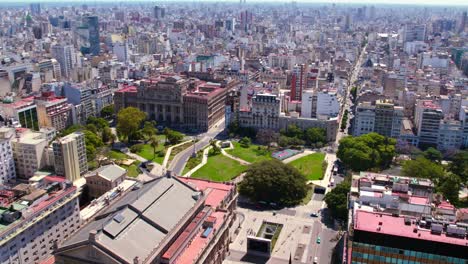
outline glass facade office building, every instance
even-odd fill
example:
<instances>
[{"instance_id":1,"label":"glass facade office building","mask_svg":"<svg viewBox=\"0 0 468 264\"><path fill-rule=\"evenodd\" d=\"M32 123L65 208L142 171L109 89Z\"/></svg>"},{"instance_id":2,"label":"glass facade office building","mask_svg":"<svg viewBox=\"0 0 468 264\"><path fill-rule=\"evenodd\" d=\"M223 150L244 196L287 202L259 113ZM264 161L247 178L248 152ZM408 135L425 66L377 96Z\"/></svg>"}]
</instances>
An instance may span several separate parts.
<instances>
[{"instance_id":1,"label":"glass facade office building","mask_svg":"<svg viewBox=\"0 0 468 264\"><path fill-rule=\"evenodd\" d=\"M441 264L463 264L468 263L466 259L455 257L429 253L412 250L383 246L373 245L365 243L353 242L352 259L351 264L391 263L400 264L424 264L428 263ZM465 254L467 253L468 249L465 247ZM404 246L402 243L400 246Z\"/></svg>"},{"instance_id":2,"label":"glass facade office building","mask_svg":"<svg viewBox=\"0 0 468 264\"><path fill-rule=\"evenodd\" d=\"M34 105L35 106L28 107L17 111L18 119L21 125L21 127L31 129L35 131L39 131L39 126L37 110L36 106Z\"/></svg>"}]
</instances>

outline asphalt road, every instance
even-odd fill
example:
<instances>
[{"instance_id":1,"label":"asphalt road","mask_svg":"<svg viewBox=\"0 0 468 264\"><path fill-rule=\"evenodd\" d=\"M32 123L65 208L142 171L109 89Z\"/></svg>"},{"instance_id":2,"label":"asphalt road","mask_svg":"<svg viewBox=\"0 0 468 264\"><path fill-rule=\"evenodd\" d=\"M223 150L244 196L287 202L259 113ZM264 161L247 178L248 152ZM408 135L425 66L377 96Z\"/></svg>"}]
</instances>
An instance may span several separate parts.
<instances>
[{"instance_id":1,"label":"asphalt road","mask_svg":"<svg viewBox=\"0 0 468 264\"><path fill-rule=\"evenodd\" d=\"M209 145L211 139L216 138L220 133L224 131L225 126L224 121L224 117L218 124L207 132L199 135L196 138L199 140L192 147L188 148L181 152L176 155L171 162L168 167L168 169L177 175L182 175L183 170L189 158L190 158L194 151L196 152L204 148Z\"/></svg>"}]
</instances>

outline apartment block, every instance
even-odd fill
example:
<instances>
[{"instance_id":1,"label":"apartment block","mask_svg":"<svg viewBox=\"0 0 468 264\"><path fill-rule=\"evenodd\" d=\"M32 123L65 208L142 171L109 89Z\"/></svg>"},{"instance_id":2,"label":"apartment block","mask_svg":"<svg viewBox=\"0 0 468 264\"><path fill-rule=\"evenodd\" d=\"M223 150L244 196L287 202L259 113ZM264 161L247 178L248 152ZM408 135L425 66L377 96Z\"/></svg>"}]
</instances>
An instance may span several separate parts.
<instances>
[{"instance_id":1,"label":"apartment block","mask_svg":"<svg viewBox=\"0 0 468 264\"><path fill-rule=\"evenodd\" d=\"M35 102L37 106L37 109L40 127L54 127L58 132L73 124L74 117L73 110L73 106L67 102L67 99L62 97L58 97L54 95L54 92L43 92L41 96L35 97Z\"/></svg>"},{"instance_id":2,"label":"apartment block","mask_svg":"<svg viewBox=\"0 0 468 264\"><path fill-rule=\"evenodd\" d=\"M369 102L360 103L356 108L356 113L355 117L353 135L358 136L372 132L375 132L388 137L398 138L401 135L403 116L404 118L403 107L395 106L391 100L377 100L374 105Z\"/></svg>"},{"instance_id":3,"label":"apartment block","mask_svg":"<svg viewBox=\"0 0 468 264\"><path fill-rule=\"evenodd\" d=\"M350 209L349 232L345 242L346 246L345 263L466 263L468 256L466 249L466 224L457 220L457 211L455 207L446 201L434 199L434 185L430 180L426 179L387 175L367 172L361 172L360 175L353 175L350 193Z\"/></svg>"},{"instance_id":4,"label":"apartment block","mask_svg":"<svg viewBox=\"0 0 468 264\"><path fill-rule=\"evenodd\" d=\"M15 163L11 144L11 140L14 140L15 132L13 128L2 127L0 130L0 185L6 183L10 182L16 178Z\"/></svg>"},{"instance_id":5,"label":"apartment block","mask_svg":"<svg viewBox=\"0 0 468 264\"><path fill-rule=\"evenodd\" d=\"M72 182L80 179L82 175L88 171L88 166L86 152L85 141L84 134L80 132L74 132L74 133L58 139L52 143L55 165L55 170L57 174L63 176L68 180Z\"/></svg>"},{"instance_id":6,"label":"apartment block","mask_svg":"<svg viewBox=\"0 0 468 264\"><path fill-rule=\"evenodd\" d=\"M0 201L0 263L6 263L29 264L40 263L50 257L56 243L60 243L66 239L75 231L80 227L79 207L78 200L79 193L77 192L76 188L62 178L58 177L45 176L38 183L38 187L33 187L27 184L20 184L11 188L6 188L0 191L2 198Z\"/></svg>"},{"instance_id":7,"label":"apartment block","mask_svg":"<svg viewBox=\"0 0 468 264\"><path fill-rule=\"evenodd\" d=\"M40 169L46 165L46 159L45 150L47 146L49 141L46 134L41 132L35 132L28 129L18 128L16 130L16 134L15 138L11 142L13 151L17 175L18 178L26 180L33 176Z\"/></svg>"}]
</instances>

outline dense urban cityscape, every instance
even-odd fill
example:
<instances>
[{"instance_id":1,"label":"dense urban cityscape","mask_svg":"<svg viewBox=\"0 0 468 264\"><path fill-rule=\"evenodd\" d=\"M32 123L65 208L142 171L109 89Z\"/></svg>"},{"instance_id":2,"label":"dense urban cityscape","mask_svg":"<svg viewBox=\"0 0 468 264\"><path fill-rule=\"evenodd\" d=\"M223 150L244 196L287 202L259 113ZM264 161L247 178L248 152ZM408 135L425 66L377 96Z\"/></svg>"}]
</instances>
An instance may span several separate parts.
<instances>
[{"instance_id":1,"label":"dense urban cityscape","mask_svg":"<svg viewBox=\"0 0 468 264\"><path fill-rule=\"evenodd\" d=\"M36 1L0 1L0 264L161 263L165 264L310 263L337 263L468 264L468 4L406 2L401 4L288 1L56 1Z\"/></svg>"}]
</instances>

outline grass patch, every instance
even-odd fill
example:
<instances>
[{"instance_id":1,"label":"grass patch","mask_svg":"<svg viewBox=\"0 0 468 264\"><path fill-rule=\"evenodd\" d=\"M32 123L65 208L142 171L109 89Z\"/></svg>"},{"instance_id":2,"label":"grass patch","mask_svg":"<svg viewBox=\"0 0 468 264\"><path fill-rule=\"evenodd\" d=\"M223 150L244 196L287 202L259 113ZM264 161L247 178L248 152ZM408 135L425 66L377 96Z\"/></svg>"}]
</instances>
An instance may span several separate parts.
<instances>
[{"instance_id":1,"label":"grass patch","mask_svg":"<svg viewBox=\"0 0 468 264\"><path fill-rule=\"evenodd\" d=\"M235 141L231 141L234 147L234 149L230 149L226 150L226 152L232 155L248 162L253 163L272 159L271 152L264 147L259 145L251 145L247 148L241 147L239 143ZM257 149L260 147L262 149Z\"/></svg>"},{"instance_id":2,"label":"grass patch","mask_svg":"<svg viewBox=\"0 0 468 264\"><path fill-rule=\"evenodd\" d=\"M121 167L127 170L127 176L130 177L136 178L140 173L139 169L138 168L141 162L139 161L135 161L132 165L128 166L122 165L120 165Z\"/></svg>"},{"instance_id":3,"label":"grass patch","mask_svg":"<svg viewBox=\"0 0 468 264\"><path fill-rule=\"evenodd\" d=\"M308 180L318 180L322 178L323 178L322 173L322 163L325 157L325 153L315 153L308 155L295 160L289 163L291 165L296 168L302 173L305 175Z\"/></svg>"},{"instance_id":4,"label":"grass patch","mask_svg":"<svg viewBox=\"0 0 468 264\"><path fill-rule=\"evenodd\" d=\"M194 142L192 141L185 143L179 146L173 148L170 155L168 162L169 165L172 160L177 154L190 147L193 146Z\"/></svg>"},{"instance_id":5,"label":"grass patch","mask_svg":"<svg viewBox=\"0 0 468 264\"><path fill-rule=\"evenodd\" d=\"M203 154L203 150L199 150L201 151L198 151L196 157L190 157L185 166L183 171L182 175L184 175L194 168L202 162Z\"/></svg>"},{"instance_id":6,"label":"grass patch","mask_svg":"<svg viewBox=\"0 0 468 264\"><path fill-rule=\"evenodd\" d=\"M276 227L276 229L272 237L271 238L271 250L273 250L281 232L283 226L284 225L275 223L267 222L263 222L260 228L257 233L256 237L267 238L268 240L268 237L264 237L265 234L264 233L266 228L269 227Z\"/></svg>"},{"instance_id":7,"label":"grass patch","mask_svg":"<svg viewBox=\"0 0 468 264\"><path fill-rule=\"evenodd\" d=\"M301 205L307 205L310 201L312 198L314 191L314 185L312 184L308 185L307 186L307 193L305 197L303 199L301 203Z\"/></svg>"},{"instance_id":8,"label":"grass patch","mask_svg":"<svg viewBox=\"0 0 468 264\"><path fill-rule=\"evenodd\" d=\"M247 166L242 165L238 162L223 155L219 154L217 155L208 157L207 163L194 173L191 177L205 179L222 182L224 181L228 181L239 175L247 169Z\"/></svg>"},{"instance_id":9,"label":"grass patch","mask_svg":"<svg viewBox=\"0 0 468 264\"><path fill-rule=\"evenodd\" d=\"M127 176L130 177L137 177L140 173L138 166L139 166L141 162L137 160L135 160L132 165L128 166L122 165L118 165L127 170ZM112 150L107 153L108 158L116 161L116 163L119 163L119 161L127 159L134 159L119 151L113 150Z\"/></svg>"},{"instance_id":10,"label":"grass patch","mask_svg":"<svg viewBox=\"0 0 468 264\"><path fill-rule=\"evenodd\" d=\"M136 154L148 160L161 164L163 163L165 151L165 147L161 142L156 149L156 155L154 155L154 151L152 147L148 144L146 144L142 145L142 147L141 151L137 152Z\"/></svg>"}]
</instances>

